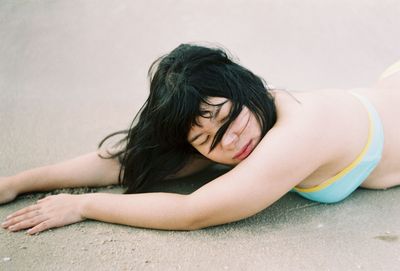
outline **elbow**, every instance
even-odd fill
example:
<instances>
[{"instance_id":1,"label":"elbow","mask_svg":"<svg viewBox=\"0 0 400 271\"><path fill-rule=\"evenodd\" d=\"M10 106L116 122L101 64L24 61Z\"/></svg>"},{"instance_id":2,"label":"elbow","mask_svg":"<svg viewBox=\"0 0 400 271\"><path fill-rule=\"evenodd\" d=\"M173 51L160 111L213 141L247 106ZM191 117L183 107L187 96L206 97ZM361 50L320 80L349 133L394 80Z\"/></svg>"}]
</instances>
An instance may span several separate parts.
<instances>
[{"instance_id":1,"label":"elbow","mask_svg":"<svg viewBox=\"0 0 400 271\"><path fill-rule=\"evenodd\" d=\"M223 225L229 222L219 222L214 219L211 219L200 218L196 219L193 219L186 227L188 231L194 231L203 229L213 226Z\"/></svg>"},{"instance_id":2,"label":"elbow","mask_svg":"<svg viewBox=\"0 0 400 271\"><path fill-rule=\"evenodd\" d=\"M185 211L184 209L185 217L184 222L182 226L183 229L189 231L194 231L199 230L203 228L205 228L204 223L204 216L200 215L199 210L199 208L193 205L192 201L189 200L189 197L187 197L184 206L186 206Z\"/></svg>"},{"instance_id":3,"label":"elbow","mask_svg":"<svg viewBox=\"0 0 400 271\"><path fill-rule=\"evenodd\" d=\"M190 214L186 216L186 219L184 219L184 223L181 224L180 229L186 231L195 231L201 229L201 228L199 225L198 221L194 216L193 214Z\"/></svg>"},{"instance_id":4,"label":"elbow","mask_svg":"<svg viewBox=\"0 0 400 271\"><path fill-rule=\"evenodd\" d=\"M196 212L190 211L186 213L185 217L186 218L182 220L185 221L180 225L180 229L187 231L195 231L203 228L205 227L201 225L204 223L200 223L203 221L196 215Z\"/></svg>"},{"instance_id":5,"label":"elbow","mask_svg":"<svg viewBox=\"0 0 400 271\"><path fill-rule=\"evenodd\" d=\"M199 230L213 226L214 226L226 223L221 219L221 216L216 216L209 208L202 206L197 203L198 201L193 200L192 196L187 196L185 204L186 207L184 211L186 219L184 225L187 231L192 231Z\"/></svg>"},{"instance_id":6,"label":"elbow","mask_svg":"<svg viewBox=\"0 0 400 271\"><path fill-rule=\"evenodd\" d=\"M195 200L193 200L192 196L187 196L185 200L186 200L185 205L184 203L185 209L184 211L185 215L185 221L184 226L186 230L191 231L200 230L212 226L220 224L220 219L216 219L216 217L210 212L209 208L204 208L206 207L199 206Z\"/></svg>"},{"instance_id":7,"label":"elbow","mask_svg":"<svg viewBox=\"0 0 400 271\"><path fill-rule=\"evenodd\" d=\"M185 228L186 231L195 231L200 230L204 228L206 228L206 226L202 226L198 224L192 223L188 224Z\"/></svg>"},{"instance_id":8,"label":"elbow","mask_svg":"<svg viewBox=\"0 0 400 271\"><path fill-rule=\"evenodd\" d=\"M197 216L195 212L192 212L190 216L189 214L189 219L188 219L186 224L185 225L186 230L190 231L194 231L203 229L208 227L212 225L206 220L204 216L198 215Z\"/></svg>"},{"instance_id":9,"label":"elbow","mask_svg":"<svg viewBox=\"0 0 400 271\"><path fill-rule=\"evenodd\" d=\"M189 221L191 222L187 224L185 228L188 231L193 231L200 230L206 227L207 226L201 226L203 225L196 221Z\"/></svg>"},{"instance_id":10,"label":"elbow","mask_svg":"<svg viewBox=\"0 0 400 271\"><path fill-rule=\"evenodd\" d=\"M199 230L210 227L215 226L222 225L241 220L242 219L247 218L245 217L241 218L237 217L235 218L231 217L227 217L223 215L217 215L219 216L213 215L214 216L210 215L201 214L193 215L192 213L191 217L186 225L186 230L191 231Z\"/></svg>"}]
</instances>

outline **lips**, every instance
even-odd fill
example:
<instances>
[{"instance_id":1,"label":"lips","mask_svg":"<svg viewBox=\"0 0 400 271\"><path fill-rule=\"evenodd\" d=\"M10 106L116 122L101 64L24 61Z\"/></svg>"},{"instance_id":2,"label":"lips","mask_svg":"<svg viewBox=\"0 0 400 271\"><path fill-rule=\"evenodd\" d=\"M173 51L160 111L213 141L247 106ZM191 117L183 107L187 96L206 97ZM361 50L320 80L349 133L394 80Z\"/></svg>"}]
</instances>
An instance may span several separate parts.
<instances>
[{"instance_id":1,"label":"lips","mask_svg":"<svg viewBox=\"0 0 400 271\"><path fill-rule=\"evenodd\" d=\"M232 158L235 159L239 159L241 160L245 158L251 153L252 149L251 145L252 141L250 140L237 154Z\"/></svg>"}]
</instances>

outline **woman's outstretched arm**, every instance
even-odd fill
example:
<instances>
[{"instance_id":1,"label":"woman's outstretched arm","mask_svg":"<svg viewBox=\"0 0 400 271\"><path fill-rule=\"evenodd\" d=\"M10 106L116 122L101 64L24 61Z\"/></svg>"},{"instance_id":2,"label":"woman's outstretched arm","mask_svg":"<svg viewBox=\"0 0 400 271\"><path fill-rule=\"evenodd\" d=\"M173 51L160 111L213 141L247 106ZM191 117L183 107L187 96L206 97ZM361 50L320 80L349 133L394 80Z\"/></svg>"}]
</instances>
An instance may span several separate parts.
<instances>
[{"instance_id":1,"label":"woman's outstretched arm","mask_svg":"<svg viewBox=\"0 0 400 271\"><path fill-rule=\"evenodd\" d=\"M14 231L31 228L30 235L48 229L78 222L88 218L109 222L144 227L153 227L161 229L188 229L188 216L181 210L186 206L183 202L184 195L168 193L152 193L128 195L119 195L103 193L76 195L61 194L50 196L40 200L35 204L22 209L8 216L2 227ZM98 157L95 152L54 165L30 170L15 176L14 187L21 185L26 186L18 190L26 192L49 190L64 187L91 186L99 186L117 183L117 179L119 167L116 161L104 160ZM201 157L193 157L184 168L169 178L178 178L190 175L203 169L214 163ZM4 195L10 191L5 187L1 188L2 181L0 179L0 190ZM164 221L158 218L165 217Z\"/></svg>"},{"instance_id":2,"label":"woman's outstretched arm","mask_svg":"<svg viewBox=\"0 0 400 271\"><path fill-rule=\"evenodd\" d=\"M327 137L322 137L314 133L313 125L308 125L303 122L299 122L289 129L276 129L268 133L249 157L229 172L208 183L191 194L185 195L170 193L150 193L117 195L104 193L76 195L59 194L40 200L35 204L12 214L2 226L13 231L30 228L29 234L89 219L146 228L174 230L192 230L236 221L253 215L269 206L289 191L302 180L328 161L331 154Z\"/></svg>"},{"instance_id":3,"label":"woman's outstretched arm","mask_svg":"<svg viewBox=\"0 0 400 271\"><path fill-rule=\"evenodd\" d=\"M112 223L128 225L139 227L175 230L187 230L191 229L191 217L188 206L186 205L188 196L179 194L169 193L114 194L108 193L93 193L89 194L80 194L76 195L64 194L52 195L40 200L35 204L22 209L8 216L1 226L11 231L17 231L30 228L28 234L34 234L52 228L60 227L78 222L87 219L92 219Z\"/></svg>"},{"instance_id":4,"label":"woman's outstretched arm","mask_svg":"<svg viewBox=\"0 0 400 271\"><path fill-rule=\"evenodd\" d=\"M19 194L37 191L47 191L61 188L82 187L86 186L91 187L105 186L118 183L118 177L120 166L117 159L103 159L98 156L98 152L96 151L78 157L55 164L40 167L24 171L13 176L5 177L0 177L0 204L11 201Z\"/></svg>"},{"instance_id":5,"label":"woman's outstretched arm","mask_svg":"<svg viewBox=\"0 0 400 271\"><path fill-rule=\"evenodd\" d=\"M154 216L161 217L163 209L157 208L160 204L170 208L171 214L174 218L171 225L168 221L156 224L155 228L175 229L187 229L184 217L177 217L177 211L182 216L180 201L184 195L165 193L157 193L126 195L119 195L100 193L96 194L71 195L63 194L49 196L28 207L22 209L8 216L2 227L14 231L29 228L33 228L29 233L33 234L50 228L62 226L81 221L86 218L91 218L107 222L147 227L145 226L152 225L150 221L152 216L155 223ZM58 164L28 170L14 176L0 179L0 204L13 200L17 194L34 191L45 191L64 187L103 186L118 183L119 165L117 160L99 158L96 151ZM183 169L170 177L175 178L187 176L199 171L211 165L210 161L203 158L193 157ZM137 224L132 224L132 217Z\"/></svg>"}]
</instances>

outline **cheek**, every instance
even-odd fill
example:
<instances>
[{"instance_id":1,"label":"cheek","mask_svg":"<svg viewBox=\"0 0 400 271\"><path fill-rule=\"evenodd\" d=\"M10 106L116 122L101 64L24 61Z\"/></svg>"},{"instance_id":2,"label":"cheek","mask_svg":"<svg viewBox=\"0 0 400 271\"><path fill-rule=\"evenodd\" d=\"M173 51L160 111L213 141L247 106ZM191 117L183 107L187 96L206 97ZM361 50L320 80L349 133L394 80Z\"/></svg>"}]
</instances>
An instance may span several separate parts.
<instances>
[{"instance_id":1,"label":"cheek","mask_svg":"<svg viewBox=\"0 0 400 271\"><path fill-rule=\"evenodd\" d=\"M261 130L257 120L255 117L252 117L251 129L252 133L253 133L257 134L261 132Z\"/></svg>"},{"instance_id":2,"label":"cheek","mask_svg":"<svg viewBox=\"0 0 400 271\"><path fill-rule=\"evenodd\" d=\"M261 128L259 123L255 115L253 114L251 114L250 119L250 125L249 129L252 134L261 134Z\"/></svg>"}]
</instances>

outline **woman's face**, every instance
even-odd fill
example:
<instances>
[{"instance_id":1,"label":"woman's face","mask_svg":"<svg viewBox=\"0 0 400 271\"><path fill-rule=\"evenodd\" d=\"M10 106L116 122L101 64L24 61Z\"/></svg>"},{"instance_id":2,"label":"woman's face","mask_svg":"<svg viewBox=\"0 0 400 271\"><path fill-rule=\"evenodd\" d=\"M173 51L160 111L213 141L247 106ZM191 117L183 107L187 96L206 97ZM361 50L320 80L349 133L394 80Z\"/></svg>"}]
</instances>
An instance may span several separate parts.
<instances>
[{"instance_id":1,"label":"woman's face","mask_svg":"<svg viewBox=\"0 0 400 271\"><path fill-rule=\"evenodd\" d=\"M248 108L244 106L238 117L234 120L228 128L220 141L211 152L209 152L213 139L219 129L227 119L232 105L228 99L220 97L209 97L208 102L213 105L205 104L201 105L201 110L210 111L211 118L199 117L197 120L200 126L194 125L189 132L188 139L189 143L203 155L209 159L222 164L232 165L236 165L247 157L261 140L261 128L254 114ZM215 105L223 104L219 106Z\"/></svg>"}]
</instances>

